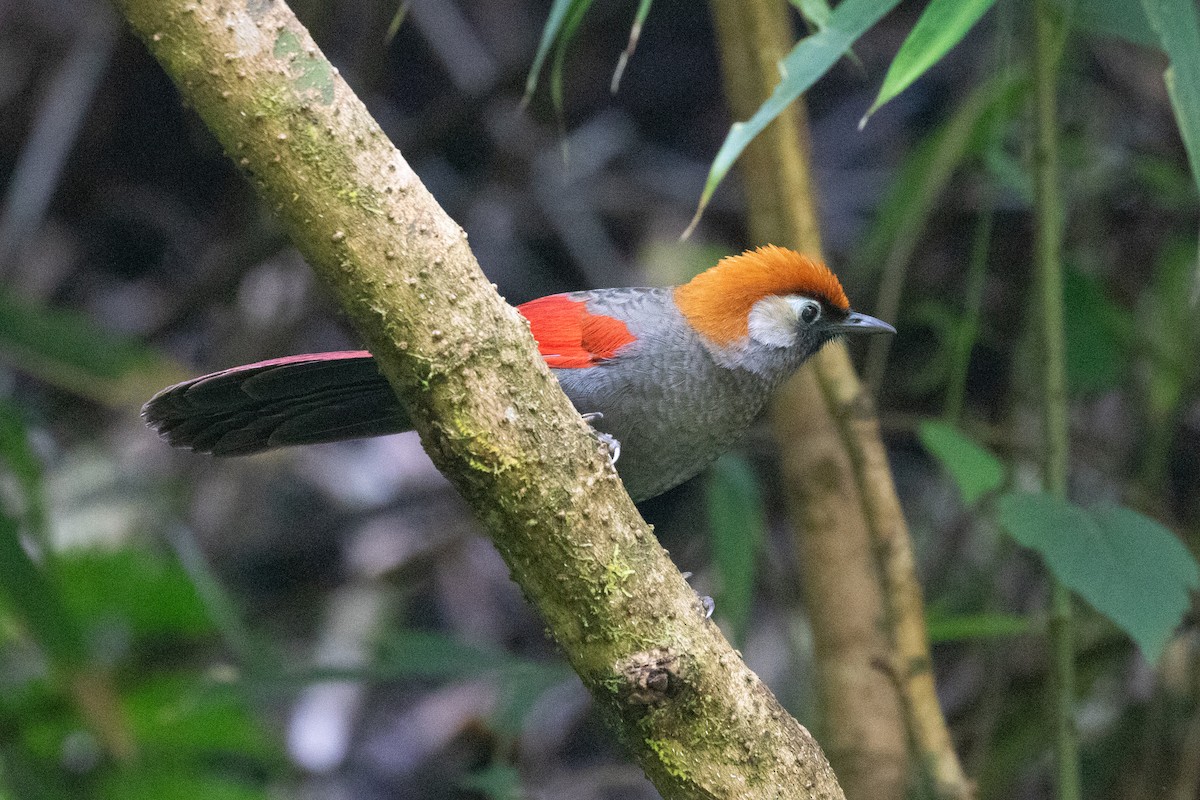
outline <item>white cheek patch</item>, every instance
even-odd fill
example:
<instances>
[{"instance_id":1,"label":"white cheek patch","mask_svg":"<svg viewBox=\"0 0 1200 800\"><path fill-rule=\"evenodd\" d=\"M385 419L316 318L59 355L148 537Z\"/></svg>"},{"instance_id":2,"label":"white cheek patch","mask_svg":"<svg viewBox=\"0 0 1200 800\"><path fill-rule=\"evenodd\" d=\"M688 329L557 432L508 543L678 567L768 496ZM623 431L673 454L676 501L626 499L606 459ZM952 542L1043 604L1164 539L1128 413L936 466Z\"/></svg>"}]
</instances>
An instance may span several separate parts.
<instances>
[{"instance_id":1,"label":"white cheek patch","mask_svg":"<svg viewBox=\"0 0 1200 800\"><path fill-rule=\"evenodd\" d=\"M754 341L770 347L787 348L795 345L797 338L797 329L800 310L804 302L802 298L777 296L762 298L752 306L748 319L750 336Z\"/></svg>"}]
</instances>

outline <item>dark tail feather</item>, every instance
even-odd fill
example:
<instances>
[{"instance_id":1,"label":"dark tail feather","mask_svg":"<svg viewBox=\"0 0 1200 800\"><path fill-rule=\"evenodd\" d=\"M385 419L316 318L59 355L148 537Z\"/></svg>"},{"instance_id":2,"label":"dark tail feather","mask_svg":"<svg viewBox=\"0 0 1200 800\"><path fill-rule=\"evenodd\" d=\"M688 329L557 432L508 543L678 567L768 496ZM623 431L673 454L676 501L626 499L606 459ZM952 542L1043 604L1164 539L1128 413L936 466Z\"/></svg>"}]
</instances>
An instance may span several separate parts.
<instances>
[{"instance_id":1,"label":"dark tail feather","mask_svg":"<svg viewBox=\"0 0 1200 800\"><path fill-rule=\"evenodd\" d=\"M162 390L144 406L142 413L148 424L172 445L219 456L246 455L277 447L327 442L384 435L411 430L410 419L367 351L353 351L296 356L261 362L199 377Z\"/></svg>"}]
</instances>

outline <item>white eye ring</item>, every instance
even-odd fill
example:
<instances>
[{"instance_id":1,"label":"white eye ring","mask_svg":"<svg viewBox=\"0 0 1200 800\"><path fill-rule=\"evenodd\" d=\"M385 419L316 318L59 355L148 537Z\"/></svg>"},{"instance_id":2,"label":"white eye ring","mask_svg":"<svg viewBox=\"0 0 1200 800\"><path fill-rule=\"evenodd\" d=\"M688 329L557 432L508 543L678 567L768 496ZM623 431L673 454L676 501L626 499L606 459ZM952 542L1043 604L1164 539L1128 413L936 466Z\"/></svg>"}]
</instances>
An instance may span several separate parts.
<instances>
[{"instance_id":1,"label":"white eye ring","mask_svg":"<svg viewBox=\"0 0 1200 800\"><path fill-rule=\"evenodd\" d=\"M820 318L822 310L820 304L812 300L805 300L799 311L798 316L799 321L806 325L812 325Z\"/></svg>"}]
</instances>

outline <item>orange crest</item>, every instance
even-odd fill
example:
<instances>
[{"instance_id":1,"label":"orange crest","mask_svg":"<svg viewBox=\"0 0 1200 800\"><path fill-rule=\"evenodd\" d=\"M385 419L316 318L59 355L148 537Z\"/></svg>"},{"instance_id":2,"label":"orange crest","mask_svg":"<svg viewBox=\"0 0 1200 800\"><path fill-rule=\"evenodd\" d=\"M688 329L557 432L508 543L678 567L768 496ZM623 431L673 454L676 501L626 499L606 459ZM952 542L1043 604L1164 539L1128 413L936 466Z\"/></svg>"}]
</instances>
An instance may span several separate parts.
<instances>
[{"instance_id":1,"label":"orange crest","mask_svg":"<svg viewBox=\"0 0 1200 800\"><path fill-rule=\"evenodd\" d=\"M844 312L850 309L849 301L838 279L825 264L795 251L773 245L768 245L724 258L716 265L674 290L675 303L693 327L711 341L724 346L736 343L749 335L749 312L756 301L771 295L797 294L813 298Z\"/></svg>"}]
</instances>

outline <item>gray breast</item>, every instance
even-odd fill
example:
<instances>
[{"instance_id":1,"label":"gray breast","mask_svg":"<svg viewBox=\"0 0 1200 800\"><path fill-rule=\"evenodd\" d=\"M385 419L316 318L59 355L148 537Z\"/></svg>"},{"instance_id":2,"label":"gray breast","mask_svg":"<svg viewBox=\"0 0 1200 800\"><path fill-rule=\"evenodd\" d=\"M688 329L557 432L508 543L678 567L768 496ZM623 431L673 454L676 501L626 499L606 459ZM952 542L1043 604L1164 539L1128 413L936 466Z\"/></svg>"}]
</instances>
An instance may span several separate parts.
<instances>
[{"instance_id":1,"label":"gray breast","mask_svg":"<svg viewBox=\"0 0 1200 800\"><path fill-rule=\"evenodd\" d=\"M639 501L655 496L698 474L738 439L761 410L775 381L748 371L719 366L670 300L669 290L607 290L573 295L588 302L590 311L624 319L637 341L615 358L592 368L554 370L563 388L580 413L602 412L603 416L592 425L621 441L621 455L616 467L633 499Z\"/></svg>"}]
</instances>

